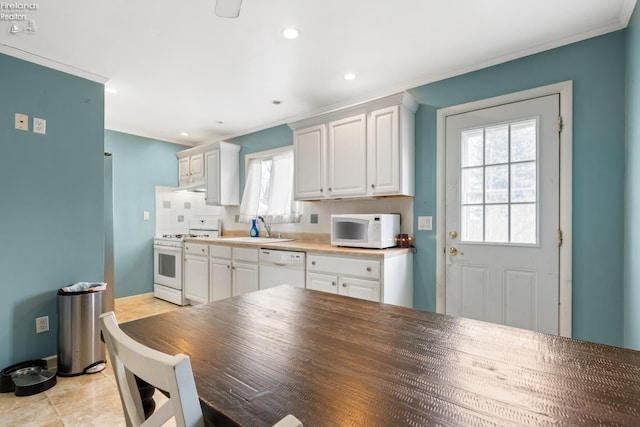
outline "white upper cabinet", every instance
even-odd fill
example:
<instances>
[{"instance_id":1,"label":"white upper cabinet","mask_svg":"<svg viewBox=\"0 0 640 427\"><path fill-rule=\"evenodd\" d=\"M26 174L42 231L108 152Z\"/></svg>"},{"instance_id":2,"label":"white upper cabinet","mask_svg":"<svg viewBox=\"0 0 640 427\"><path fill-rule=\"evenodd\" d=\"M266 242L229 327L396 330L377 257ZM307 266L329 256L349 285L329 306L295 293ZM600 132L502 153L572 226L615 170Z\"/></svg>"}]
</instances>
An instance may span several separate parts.
<instances>
[{"instance_id":1,"label":"white upper cabinet","mask_svg":"<svg viewBox=\"0 0 640 427\"><path fill-rule=\"evenodd\" d=\"M179 175L179 186L198 184L204 182L204 157L203 153L197 153L199 154L187 155L184 157L179 157L178 161Z\"/></svg>"},{"instance_id":2,"label":"white upper cabinet","mask_svg":"<svg viewBox=\"0 0 640 427\"><path fill-rule=\"evenodd\" d=\"M358 196L364 196L367 192L367 178L366 174L367 158L366 115L360 114L355 116L333 121L328 124L328 159L327 164L328 178L327 182L328 188L328 197L334 198Z\"/></svg>"},{"instance_id":3,"label":"white upper cabinet","mask_svg":"<svg viewBox=\"0 0 640 427\"><path fill-rule=\"evenodd\" d=\"M294 131L295 173L295 200L316 200L401 195L414 196L414 165L415 115L418 105L407 93L401 93L289 124Z\"/></svg>"},{"instance_id":4,"label":"white upper cabinet","mask_svg":"<svg viewBox=\"0 0 640 427\"><path fill-rule=\"evenodd\" d=\"M239 156L240 146L224 142L219 142L212 144L188 149L176 153L178 160L178 175L180 187L195 187L206 190L206 203L210 205L239 205Z\"/></svg>"},{"instance_id":5,"label":"white upper cabinet","mask_svg":"<svg viewBox=\"0 0 640 427\"><path fill-rule=\"evenodd\" d=\"M375 196L392 195L414 195L414 137L415 117L413 111L402 105L395 105L390 107L379 109L371 112L368 143L369 152L368 161L368 178L370 194Z\"/></svg>"},{"instance_id":6,"label":"white upper cabinet","mask_svg":"<svg viewBox=\"0 0 640 427\"><path fill-rule=\"evenodd\" d=\"M294 131L294 190L296 199L317 199L324 198L325 165L326 139L326 126L323 124L322 124L303 129ZM304 171L304 173L298 173L298 171Z\"/></svg>"},{"instance_id":7,"label":"white upper cabinet","mask_svg":"<svg viewBox=\"0 0 640 427\"><path fill-rule=\"evenodd\" d=\"M215 143L213 149L205 152L206 202L209 205L239 205L239 156L240 146L224 142Z\"/></svg>"}]
</instances>

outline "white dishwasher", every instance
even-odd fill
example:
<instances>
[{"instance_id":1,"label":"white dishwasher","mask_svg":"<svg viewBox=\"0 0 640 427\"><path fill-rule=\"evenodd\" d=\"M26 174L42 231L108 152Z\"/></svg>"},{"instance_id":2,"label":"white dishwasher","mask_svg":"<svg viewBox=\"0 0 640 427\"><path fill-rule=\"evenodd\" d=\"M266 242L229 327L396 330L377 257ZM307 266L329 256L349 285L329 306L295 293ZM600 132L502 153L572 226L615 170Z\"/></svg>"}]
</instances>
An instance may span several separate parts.
<instances>
[{"instance_id":1,"label":"white dishwasher","mask_svg":"<svg viewBox=\"0 0 640 427\"><path fill-rule=\"evenodd\" d=\"M303 288L305 287L305 252L276 250L263 248L259 253L259 289L265 289L285 284Z\"/></svg>"}]
</instances>

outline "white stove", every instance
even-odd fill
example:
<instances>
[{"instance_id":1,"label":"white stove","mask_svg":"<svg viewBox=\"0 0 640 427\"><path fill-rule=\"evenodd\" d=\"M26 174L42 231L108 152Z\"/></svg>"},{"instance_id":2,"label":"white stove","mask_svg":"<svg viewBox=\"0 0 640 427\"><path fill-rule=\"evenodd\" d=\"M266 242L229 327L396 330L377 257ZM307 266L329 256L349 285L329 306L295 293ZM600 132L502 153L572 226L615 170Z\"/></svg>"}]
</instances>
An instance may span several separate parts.
<instances>
[{"instance_id":1,"label":"white stove","mask_svg":"<svg viewBox=\"0 0 640 427\"><path fill-rule=\"evenodd\" d=\"M154 296L178 305L184 305L188 304L184 294L182 265L183 261L183 253L184 239L192 237L218 237L220 230L220 218L203 218L192 220L190 223L189 232L184 234L164 234L154 238Z\"/></svg>"}]
</instances>

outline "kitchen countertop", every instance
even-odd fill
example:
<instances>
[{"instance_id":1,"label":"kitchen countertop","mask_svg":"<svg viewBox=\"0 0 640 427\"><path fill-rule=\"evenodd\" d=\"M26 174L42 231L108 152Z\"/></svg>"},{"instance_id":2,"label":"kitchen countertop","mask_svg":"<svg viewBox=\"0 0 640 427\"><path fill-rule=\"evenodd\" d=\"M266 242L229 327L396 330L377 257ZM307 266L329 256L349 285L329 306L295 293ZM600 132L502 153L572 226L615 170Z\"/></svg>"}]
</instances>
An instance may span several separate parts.
<instances>
[{"instance_id":1,"label":"kitchen countertop","mask_svg":"<svg viewBox=\"0 0 640 427\"><path fill-rule=\"evenodd\" d=\"M411 252L412 248L401 248L373 249L344 247L334 246L328 243L323 242L318 239L309 240L301 239L295 239L290 241L280 242L258 242L254 243L250 242L233 240L233 238L239 236L225 236L216 238L206 238L198 237L185 239L185 242L208 244L222 244L237 247L243 247L264 248L295 251L314 252L321 252L327 255L337 255L356 256L380 258L385 258L407 254Z\"/></svg>"}]
</instances>

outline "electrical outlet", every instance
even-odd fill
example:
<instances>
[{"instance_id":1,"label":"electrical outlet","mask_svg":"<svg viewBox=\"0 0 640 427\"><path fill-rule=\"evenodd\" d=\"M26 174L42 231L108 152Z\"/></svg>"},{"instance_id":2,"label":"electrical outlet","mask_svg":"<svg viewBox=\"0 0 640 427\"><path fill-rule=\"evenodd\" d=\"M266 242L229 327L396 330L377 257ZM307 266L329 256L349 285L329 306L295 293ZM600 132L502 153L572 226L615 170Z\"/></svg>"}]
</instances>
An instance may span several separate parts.
<instances>
[{"instance_id":1,"label":"electrical outlet","mask_svg":"<svg viewBox=\"0 0 640 427\"><path fill-rule=\"evenodd\" d=\"M44 316L42 317L36 318L36 333L40 333L44 332L49 331L49 318L48 316Z\"/></svg>"},{"instance_id":2,"label":"electrical outlet","mask_svg":"<svg viewBox=\"0 0 640 427\"><path fill-rule=\"evenodd\" d=\"M419 216L418 219L418 230L432 230L432 217L430 216Z\"/></svg>"},{"instance_id":3,"label":"electrical outlet","mask_svg":"<svg viewBox=\"0 0 640 427\"><path fill-rule=\"evenodd\" d=\"M46 134L46 119L36 118L34 116L33 121L33 132L35 133L42 134Z\"/></svg>"},{"instance_id":4,"label":"electrical outlet","mask_svg":"<svg viewBox=\"0 0 640 427\"><path fill-rule=\"evenodd\" d=\"M15 113L15 129L23 130L28 131L28 115L17 113Z\"/></svg>"}]
</instances>

